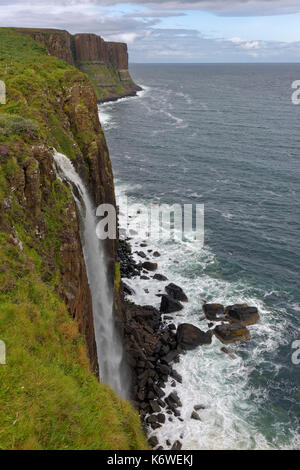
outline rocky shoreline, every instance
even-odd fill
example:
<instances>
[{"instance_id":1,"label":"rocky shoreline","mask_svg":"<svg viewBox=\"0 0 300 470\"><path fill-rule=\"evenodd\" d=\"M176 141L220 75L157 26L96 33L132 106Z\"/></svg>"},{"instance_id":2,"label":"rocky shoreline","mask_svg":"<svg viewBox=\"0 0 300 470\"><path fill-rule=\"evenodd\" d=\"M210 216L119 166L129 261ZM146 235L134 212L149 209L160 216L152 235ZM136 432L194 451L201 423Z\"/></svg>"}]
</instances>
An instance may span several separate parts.
<instances>
[{"instance_id":1,"label":"rocky shoreline","mask_svg":"<svg viewBox=\"0 0 300 470\"><path fill-rule=\"evenodd\" d=\"M172 283L168 284L165 288L165 293L156 294L161 298L160 309L150 306L140 306L130 301L130 297L135 293L131 287L126 284L126 279L137 277L146 280L152 277L159 281L167 281L166 277L156 272L158 268L157 258L161 255L157 252L150 253L154 260L149 261L149 253L138 251L141 262L136 262L133 257L129 239L120 241L118 253L124 296L124 318L123 322L124 344L126 358L131 370L132 390L132 403L139 413L148 435L160 427L167 421L178 419L182 421L180 409L182 404L176 391L176 383L182 383L182 377L176 370L176 365L180 360L180 356L188 350L211 344L214 334L223 345L238 341L250 340L251 336L247 326L255 323L260 319L256 307L250 307L246 304L239 304L226 307L220 304L210 304L204 303L202 307L204 316L208 322L208 328L206 332L191 324L183 323L176 328L175 324L171 322L173 313L183 309L183 303L188 301L187 296L182 288ZM160 450L166 448L179 451L182 447L181 436L175 436L174 442L158 442L157 436L151 435L148 440L150 447ZM196 403L190 419L201 420L198 412L203 406ZM220 350L233 359L237 358L229 349L224 346ZM170 378L173 391L167 394L165 390L166 384ZM140 244L141 248L146 248L147 242Z\"/></svg>"},{"instance_id":2,"label":"rocky shoreline","mask_svg":"<svg viewBox=\"0 0 300 470\"><path fill-rule=\"evenodd\" d=\"M120 95L116 94L115 96L112 95L108 97L104 98L98 100L98 104L101 104L111 102L115 102L121 99L129 97L135 97L139 91L143 91L143 88L138 85L134 85L136 86L136 89L133 91L125 93Z\"/></svg>"}]
</instances>

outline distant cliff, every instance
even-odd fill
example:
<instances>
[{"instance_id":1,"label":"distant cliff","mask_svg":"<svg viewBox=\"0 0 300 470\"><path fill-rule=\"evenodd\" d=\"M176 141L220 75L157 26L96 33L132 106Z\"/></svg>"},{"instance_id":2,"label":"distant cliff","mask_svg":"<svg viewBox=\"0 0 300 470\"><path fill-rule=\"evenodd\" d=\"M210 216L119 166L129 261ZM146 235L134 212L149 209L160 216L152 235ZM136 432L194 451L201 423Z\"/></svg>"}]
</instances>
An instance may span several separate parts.
<instances>
[{"instance_id":1,"label":"distant cliff","mask_svg":"<svg viewBox=\"0 0 300 470\"><path fill-rule=\"evenodd\" d=\"M15 28L19 32L30 36L36 41L43 44L50 55L55 56L65 61L69 64L75 66L88 75L96 93L98 100L102 102L104 101L115 100L122 97L135 95L141 88L134 83L130 75L128 68L128 59L127 44L118 42L106 42L99 36L95 34L78 34L72 35L65 30L49 29Z\"/></svg>"}]
</instances>

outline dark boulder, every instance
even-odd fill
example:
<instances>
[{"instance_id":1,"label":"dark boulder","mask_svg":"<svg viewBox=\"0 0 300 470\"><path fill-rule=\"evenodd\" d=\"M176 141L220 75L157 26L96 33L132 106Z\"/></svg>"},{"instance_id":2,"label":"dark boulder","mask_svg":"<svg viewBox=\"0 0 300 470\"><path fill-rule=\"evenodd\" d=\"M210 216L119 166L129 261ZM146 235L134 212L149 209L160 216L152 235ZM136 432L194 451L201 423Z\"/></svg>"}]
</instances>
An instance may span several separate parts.
<instances>
[{"instance_id":1,"label":"dark boulder","mask_svg":"<svg viewBox=\"0 0 300 470\"><path fill-rule=\"evenodd\" d=\"M161 300L160 311L163 313L170 313L182 310L183 309L183 305L178 301L171 297L171 296L163 294L161 298Z\"/></svg>"},{"instance_id":2,"label":"dark boulder","mask_svg":"<svg viewBox=\"0 0 300 470\"><path fill-rule=\"evenodd\" d=\"M154 257L160 257L161 256L159 252L158 251L154 251L153 254Z\"/></svg>"},{"instance_id":3,"label":"dark boulder","mask_svg":"<svg viewBox=\"0 0 300 470\"><path fill-rule=\"evenodd\" d=\"M148 440L148 442L150 446L151 447L153 448L157 446L159 442L158 441L157 437L155 436L151 436Z\"/></svg>"},{"instance_id":4,"label":"dark boulder","mask_svg":"<svg viewBox=\"0 0 300 470\"><path fill-rule=\"evenodd\" d=\"M223 347L219 349L224 353L228 355L233 359L237 359L237 356L229 349L225 347Z\"/></svg>"},{"instance_id":5,"label":"dark boulder","mask_svg":"<svg viewBox=\"0 0 300 470\"><path fill-rule=\"evenodd\" d=\"M182 288L173 283L171 283L165 287L165 289L168 295L172 297L176 300L186 302L188 301L188 299Z\"/></svg>"},{"instance_id":6,"label":"dark boulder","mask_svg":"<svg viewBox=\"0 0 300 470\"><path fill-rule=\"evenodd\" d=\"M138 252L136 252L139 257L146 258L146 254L144 252L140 251Z\"/></svg>"},{"instance_id":7,"label":"dark boulder","mask_svg":"<svg viewBox=\"0 0 300 470\"><path fill-rule=\"evenodd\" d=\"M196 420L201 421L201 419L197 412L195 411L193 411L191 415L191 419L192 419Z\"/></svg>"},{"instance_id":8,"label":"dark boulder","mask_svg":"<svg viewBox=\"0 0 300 470\"><path fill-rule=\"evenodd\" d=\"M148 261L144 262L143 261L142 266L143 268L148 271L154 271L156 270L158 266L157 263L153 263Z\"/></svg>"},{"instance_id":9,"label":"dark boulder","mask_svg":"<svg viewBox=\"0 0 300 470\"><path fill-rule=\"evenodd\" d=\"M224 319L225 315L225 309L223 305L221 304L209 304L205 303L203 306L203 310L207 319L211 321L216 321Z\"/></svg>"},{"instance_id":10,"label":"dark boulder","mask_svg":"<svg viewBox=\"0 0 300 470\"><path fill-rule=\"evenodd\" d=\"M125 294L130 295L134 295L135 293L135 292L129 285L124 282L123 283L123 289Z\"/></svg>"},{"instance_id":11,"label":"dark boulder","mask_svg":"<svg viewBox=\"0 0 300 470\"><path fill-rule=\"evenodd\" d=\"M174 409L182 406L182 404L178 395L175 391L169 394L165 400L165 401L169 408Z\"/></svg>"},{"instance_id":12,"label":"dark boulder","mask_svg":"<svg viewBox=\"0 0 300 470\"><path fill-rule=\"evenodd\" d=\"M245 326L254 324L259 321L259 316L258 311L256 307L250 307L246 304L237 304L226 307L225 311L227 315L227 319L233 322L237 322Z\"/></svg>"},{"instance_id":13,"label":"dark boulder","mask_svg":"<svg viewBox=\"0 0 300 470\"><path fill-rule=\"evenodd\" d=\"M212 332L210 331L204 332L195 326L191 324L184 323L179 326L177 330L177 344L187 350L191 350L199 346L203 345L207 345L211 344L212 340Z\"/></svg>"},{"instance_id":14,"label":"dark boulder","mask_svg":"<svg viewBox=\"0 0 300 470\"><path fill-rule=\"evenodd\" d=\"M161 274L158 274L158 273L154 275L153 278L154 279L160 281L167 281L168 279L167 277Z\"/></svg>"},{"instance_id":15,"label":"dark boulder","mask_svg":"<svg viewBox=\"0 0 300 470\"><path fill-rule=\"evenodd\" d=\"M182 448L182 443L178 440L176 440L173 445L171 449L172 450L181 450Z\"/></svg>"},{"instance_id":16,"label":"dark boulder","mask_svg":"<svg viewBox=\"0 0 300 470\"><path fill-rule=\"evenodd\" d=\"M215 327L214 332L215 336L224 344L232 343L236 341L241 341L250 340L251 336L249 330L241 324L223 324Z\"/></svg>"}]
</instances>

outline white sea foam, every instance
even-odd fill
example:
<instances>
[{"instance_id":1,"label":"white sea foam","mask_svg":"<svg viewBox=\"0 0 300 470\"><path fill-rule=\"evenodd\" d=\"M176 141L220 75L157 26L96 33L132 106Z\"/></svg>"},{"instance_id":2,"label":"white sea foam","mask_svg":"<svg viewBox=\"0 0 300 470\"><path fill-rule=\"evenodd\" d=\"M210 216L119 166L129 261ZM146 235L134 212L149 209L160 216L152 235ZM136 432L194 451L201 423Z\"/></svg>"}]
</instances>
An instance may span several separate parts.
<instances>
[{"instance_id":1,"label":"white sea foam","mask_svg":"<svg viewBox=\"0 0 300 470\"><path fill-rule=\"evenodd\" d=\"M239 357L235 361L220 351L221 343L214 337L211 345L202 347L181 356L180 363L174 367L183 377L183 384L177 384L176 388L183 405L181 412L182 422L175 417L172 422L168 421L159 429L150 433L158 437L160 444L167 448L166 440L173 442L177 438L182 441L184 449L267 449L272 447L263 434L255 426L251 419L257 412L257 407L262 406L267 397L266 387L252 386L250 378L252 372L265 362L265 352L275 352L283 340L283 333L286 326L283 319L279 323L274 315L261 300L249 294L249 287L241 282L231 283L205 273L205 268L216 263L214 254L208 249L192 243L177 242L155 243L148 241L148 246L142 250L152 259L148 250L158 250L161 255L157 260L159 265L158 272L167 276L169 281L161 282L154 280L126 279L127 283L137 292L133 298L136 303L143 305L151 304L158 308L160 303L159 293L163 291L166 284L173 282L183 287L190 299L183 310L174 315L173 324L178 325L184 322L191 323L207 331L207 321L202 319L202 299L229 304L246 302L259 308L262 322L251 327L252 338L245 349L242 344L232 344L230 348ZM117 200L121 210L124 202L127 189L126 185L117 184ZM202 421L196 421L190 418L195 404L203 404L206 409L198 411ZM135 251L139 251L141 239L132 239L133 255L138 262L142 260ZM173 390L170 379L165 390L167 394ZM276 364L269 364L270 369L277 373ZM134 216L130 222L132 229L136 228Z\"/></svg>"}]
</instances>

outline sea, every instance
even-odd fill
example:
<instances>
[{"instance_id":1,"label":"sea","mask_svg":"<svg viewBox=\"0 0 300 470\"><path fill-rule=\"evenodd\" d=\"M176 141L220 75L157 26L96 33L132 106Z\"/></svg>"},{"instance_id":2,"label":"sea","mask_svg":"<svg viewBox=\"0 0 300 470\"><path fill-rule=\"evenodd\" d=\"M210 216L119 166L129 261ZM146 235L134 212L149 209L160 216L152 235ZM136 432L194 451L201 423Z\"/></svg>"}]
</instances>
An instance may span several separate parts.
<instances>
[{"instance_id":1,"label":"sea","mask_svg":"<svg viewBox=\"0 0 300 470\"><path fill-rule=\"evenodd\" d=\"M205 331L209 328L202 310L203 302L225 304L245 303L258 308L261 322L249 327L251 340L228 345L237 358L233 359L221 351L222 343L214 336L211 345L199 347L182 355L175 367L184 380L175 387L182 403L181 419L166 420L162 427L149 433L157 436L161 445L168 450L167 440L180 439L184 449L300 449L300 319L300 106L292 103L293 82L300 79L300 64L134 64L130 70L134 79L143 89L137 96L99 105L99 115L109 147L115 180L117 199L122 220L126 205L136 204L145 209L145 228L147 209L153 205L202 205L204 209L204 239L196 240L175 237L146 240L147 246L142 248L138 230L131 230L130 237L135 260L143 261L136 252L143 250L149 259L158 263L157 272L166 276L168 281L132 279L126 281L136 292L131 298L138 304L160 306L160 296L166 284L172 282L182 287L189 298L182 311L172 314L174 324L191 323ZM190 418L195 405L204 405L198 412L201 422ZM152 251L158 251L161 256L153 260ZM167 392L173 390L170 379L166 388ZM135 216L131 214L131 223L134 228ZM138 210L139 218L139 223L144 210Z\"/></svg>"}]
</instances>

